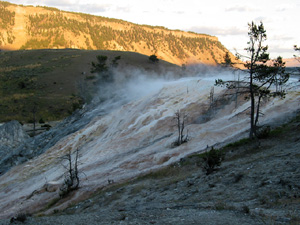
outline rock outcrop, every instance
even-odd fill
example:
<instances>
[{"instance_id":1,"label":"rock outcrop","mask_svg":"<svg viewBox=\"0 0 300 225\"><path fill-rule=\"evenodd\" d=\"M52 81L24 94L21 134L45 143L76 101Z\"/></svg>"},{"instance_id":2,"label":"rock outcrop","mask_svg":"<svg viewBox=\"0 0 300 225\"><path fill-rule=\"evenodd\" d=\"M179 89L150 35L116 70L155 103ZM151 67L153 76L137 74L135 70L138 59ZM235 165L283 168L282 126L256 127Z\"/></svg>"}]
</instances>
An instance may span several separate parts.
<instances>
[{"instance_id":1,"label":"rock outcrop","mask_svg":"<svg viewBox=\"0 0 300 225\"><path fill-rule=\"evenodd\" d=\"M22 125L17 121L10 121L0 126L0 165L6 164L3 168L0 166L0 175L4 171L5 171L7 167L12 165L14 160L15 162L18 157L20 159L23 158L22 154L20 151L16 156L16 152L15 150L19 148L21 146L30 138L27 134L23 129Z\"/></svg>"},{"instance_id":2,"label":"rock outcrop","mask_svg":"<svg viewBox=\"0 0 300 225\"><path fill-rule=\"evenodd\" d=\"M0 147L4 147L4 146L12 148L16 148L17 147L21 144L27 139L29 138L29 137L23 129L21 124L17 121L10 121L0 126Z\"/></svg>"}]
</instances>

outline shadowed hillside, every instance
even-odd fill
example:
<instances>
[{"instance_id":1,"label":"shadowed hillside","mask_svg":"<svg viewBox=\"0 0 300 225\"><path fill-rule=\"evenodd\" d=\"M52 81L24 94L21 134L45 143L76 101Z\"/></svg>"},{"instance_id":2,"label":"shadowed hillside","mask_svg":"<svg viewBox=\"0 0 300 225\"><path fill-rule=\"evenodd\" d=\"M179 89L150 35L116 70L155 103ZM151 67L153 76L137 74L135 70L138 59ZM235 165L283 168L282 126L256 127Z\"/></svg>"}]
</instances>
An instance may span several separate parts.
<instances>
[{"instance_id":1,"label":"shadowed hillside","mask_svg":"<svg viewBox=\"0 0 300 225\"><path fill-rule=\"evenodd\" d=\"M109 66L114 58L120 56L118 63L120 68L128 68L133 67L160 73L171 70L177 70L181 71L181 68L173 64L160 60L159 63L151 63L148 56L142 55L137 53L117 51L92 51L65 49L66 50L46 50L16 51L4 51L0 52L0 122L14 120L18 120L24 123L32 122L34 115L34 109L37 122L41 119L45 121L60 120L71 114L75 110L91 99L98 86L98 75L91 73L92 62L97 62L97 55L103 55L108 57L106 64Z\"/></svg>"}]
</instances>

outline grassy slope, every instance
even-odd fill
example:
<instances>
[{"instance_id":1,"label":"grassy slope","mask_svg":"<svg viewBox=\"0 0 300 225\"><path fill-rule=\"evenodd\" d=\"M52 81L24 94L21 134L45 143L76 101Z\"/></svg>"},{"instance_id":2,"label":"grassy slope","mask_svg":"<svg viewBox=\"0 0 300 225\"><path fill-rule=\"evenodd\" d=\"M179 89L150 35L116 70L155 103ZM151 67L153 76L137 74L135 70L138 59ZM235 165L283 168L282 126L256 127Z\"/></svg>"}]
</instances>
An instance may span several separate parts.
<instances>
[{"instance_id":1,"label":"grassy slope","mask_svg":"<svg viewBox=\"0 0 300 225\"><path fill-rule=\"evenodd\" d=\"M150 63L148 57L137 53L113 51L91 51L66 49L64 50L40 50L0 52L0 122L16 119L25 123L33 119L33 111L36 107L36 118L38 122L41 118L45 121L59 120L67 116L82 103L81 95L83 91L87 89L94 86L95 79L87 79L95 75L90 73L91 66L91 62L96 60L96 55L104 55L108 56L107 64L109 64L114 57L121 56L121 60L119 62L119 66L131 66L159 72L161 67L168 69L175 69L179 67L161 60L158 64ZM80 87L84 85L84 90Z\"/></svg>"}]
</instances>

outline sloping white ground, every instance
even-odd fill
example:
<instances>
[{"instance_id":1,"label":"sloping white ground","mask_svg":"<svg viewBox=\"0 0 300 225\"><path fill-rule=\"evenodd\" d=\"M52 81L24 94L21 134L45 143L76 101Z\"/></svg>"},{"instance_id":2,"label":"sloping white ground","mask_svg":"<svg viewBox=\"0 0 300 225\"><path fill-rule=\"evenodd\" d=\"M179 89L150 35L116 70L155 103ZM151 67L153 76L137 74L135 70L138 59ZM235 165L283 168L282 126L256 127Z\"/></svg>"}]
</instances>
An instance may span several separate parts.
<instances>
[{"instance_id":1,"label":"sloping white ground","mask_svg":"<svg viewBox=\"0 0 300 225\"><path fill-rule=\"evenodd\" d=\"M170 164L191 153L205 150L209 146L221 144L246 136L249 125L249 116L246 111L249 105L242 97L238 99L237 109L234 101L229 101L230 96L223 94L227 91L220 87L214 87L214 98L216 103L214 110L210 110L209 95L215 79L186 78L177 81L160 83L162 88L155 89L146 95L121 107L102 117L95 116L94 120L84 128L58 142L57 144L40 156L12 169L0 178L0 217L2 218L26 212L33 212L45 207L51 200L58 197L58 192L46 192L43 187L47 182L54 181L62 184L65 169L61 164L66 163L62 158L69 150L74 151L79 148L80 157L79 159L82 182L81 187L62 207L66 207L72 200L80 199L102 187L108 185L108 179L118 182L135 177L148 171ZM261 118L261 123L266 122L271 123L280 118L285 121L299 108L300 92L292 89L284 99L272 99L264 104L263 110L266 116ZM178 147L172 147L172 143L176 140L178 134L174 116L178 109L187 115L186 130L189 135L190 141Z\"/></svg>"}]
</instances>

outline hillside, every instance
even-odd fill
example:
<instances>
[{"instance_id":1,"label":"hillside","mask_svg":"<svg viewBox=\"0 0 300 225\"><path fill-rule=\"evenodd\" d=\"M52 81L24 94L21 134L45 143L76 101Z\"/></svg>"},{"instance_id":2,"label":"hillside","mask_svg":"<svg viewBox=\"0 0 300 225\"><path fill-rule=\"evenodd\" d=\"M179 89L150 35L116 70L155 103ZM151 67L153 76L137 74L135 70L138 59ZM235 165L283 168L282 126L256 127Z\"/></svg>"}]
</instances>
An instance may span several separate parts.
<instances>
[{"instance_id":1,"label":"hillside","mask_svg":"<svg viewBox=\"0 0 300 225\"><path fill-rule=\"evenodd\" d=\"M107 56L107 66L109 66L115 57L120 57L118 69L120 70L133 67L142 71L152 71L162 75L168 71L182 71L180 67L162 60L155 64L150 62L148 56L130 52L97 50L98 51L69 49L61 49L54 50L44 49L42 50L36 50L4 51L0 52L0 122L15 120L25 123L32 122L34 116L32 110L36 110L35 116L37 121L41 120L47 121L60 120L68 116L75 110L81 107L83 103L89 102L96 91L98 86L98 75L90 73L92 66L92 62L97 62L96 56L100 55Z\"/></svg>"},{"instance_id":2,"label":"hillside","mask_svg":"<svg viewBox=\"0 0 300 225\"><path fill-rule=\"evenodd\" d=\"M286 67L300 67L300 65L299 58L288 58L286 59L283 60L286 62Z\"/></svg>"},{"instance_id":3,"label":"hillside","mask_svg":"<svg viewBox=\"0 0 300 225\"><path fill-rule=\"evenodd\" d=\"M210 225L223 224L238 225L245 224L249 225L268 224L300 224L300 218L300 179L299 175L300 171L299 165L300 159L299 149L300 141L300 114L287 124L272 131L268 137L259 140L260 144L244 140L227 145L222 150L225 154L225 159L220 166L211 175L206 175L203 169L204 163L203 154L194 154L184 158L163 169L138 177L131 181L123 183L111 184L106 188L99 191L90 198L73 205L62 211L50 209L56 204L50 201L47 206L51 215L46 216L44 210L35 215L24 217L27 224L40 225L49 224L163 224L197 224ZM0 220L0 224L10 224L9 219ZM20 216L27 211L20 211Z\"/></svg>"},{"instance_id":4,"label":"hillside","mask_svg":"<svg viewBox=\"0 0 300 225\"><path fill-rule=\"evenodd\" d=\"M2 146L6 157L0 157L2 173L0 181L0 218L9 218L19 213L38 213L49 214L63 210L68 207L91 197L100 190L109 187L111 183L120 184L163 168L174 168L182 158L208 150L212 146L218 148L247 136L249 128L249 99L242 95L238 96L224 87L214 87L215 78L233 79L237 74L229 70L221 72L216 69L199 67L182 79L163 79L151 72L142 76L138 70L123 71L120 75L135 74L129 79L125 79L125 83L110 86L110 91L99 89L110 94L101 104L96 104L91 108L86 107L74 114L56 127L40 135L28 139L10 151L6 146ZM126 190L122 189L104 194L104 198L97 200L95 207L105 208L105 203L115 203L115 209L125 212L127 217L136 218L132 212L141 212L146 215L155 215L155 221L160 219L159 213L173 213L182 206L193 214L198 208L227 210L242 209L249 212L272 217L277 211L281 211L280 217L290 217L297 215L299 202L298 188L299 170L297 166L299 158L299 126L298 121L288 135L284 146L265 152L272 141L255 145L248 152L242 148L237 151L237 156L228 151L228 160L220 172L207 177L201 172L189 176L191 183L181 182L163 186L170 189L161 189L162 196L155 196L155 186L148 190L138 185L132 190L133 196L126 199ZM260 108L262 115L259 125L273 128L295 117L299 111L299 86L291 82L285 98L264 99ZM81 181L79 189L60 199L66 179L65 175L67 162L65 155L69 153L73 156L78 152L78 167ZM174 118L176 112L180 112L185 123L183 135L188 135L188 141L180 146L175 143L178 137L177 123ZM142 198L135 199L133 195L143 189ZM295 203L295 207L282 210L287 203ZM248 155L240 161L235 161L240 154ZM282 144L284 139L275 138L276 142ZM262 195L256 195L258 188ZM271 165L269 158L275 159ZM194 204L195 198L199 204ZM180 178L175 175L172 179ZM185 185L191 188L187 190ZM157 211L147 211L152 209Z\"/></svg>"},{"instance_id":5,"label":"hillside","mask_svg":"<svg viewBox=\"0 0 300 225\"><path fill-rule=\"evenodd\" d=\"M144 25L140 25L120 20L85 14L66 12L53 8L16 5L1 1L0 4L0 49L5 50L34 49L53 49L72 48L90 50L107 50L128 51L140 53L146 55L156 54L158 58L179 65L200 63L213 64L222 63L225 54L228 50L219 42L217 37L189 32L185 32L178 30L170 30L163 27L156 27ZM230 53L233 60L234 56Z\"/></svg>"}]
</instances>

